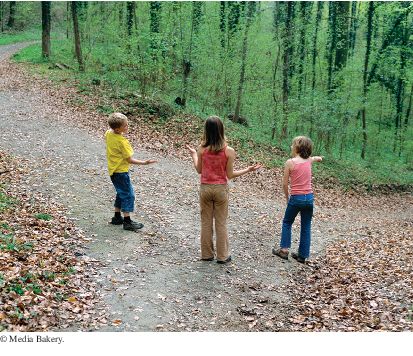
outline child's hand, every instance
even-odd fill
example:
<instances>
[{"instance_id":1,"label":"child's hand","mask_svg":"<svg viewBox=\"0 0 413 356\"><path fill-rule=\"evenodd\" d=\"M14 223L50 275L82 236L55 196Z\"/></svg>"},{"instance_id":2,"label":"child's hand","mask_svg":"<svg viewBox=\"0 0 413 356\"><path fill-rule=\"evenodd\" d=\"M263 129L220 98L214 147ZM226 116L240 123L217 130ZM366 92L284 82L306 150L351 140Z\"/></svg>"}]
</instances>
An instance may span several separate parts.
<instances>
[{"instance_id":1,"label":"child's hand","mask_svg":"<svg viewBox=\"0 0 413 356\"><path fill-rule=\"evenodd\" d=\"M248 172L252 172L257 170L261 168L262 166L262 164L256 164L252 166L250 166L246 169L248 169Z\"/></svg>"},{"instance_id":2,"label":"child's hand","mask_svg":"<svg viewBox=\"0 0 413 356\"><path fill-rule=\"evenodd\" d=\"M197 154L197 151L190 146L188 145L186 145L187 149L189 150L192 155Z\"/></svg>"},{"instance_id":3,"label":"child's hand","mask_svg":"<svg viewBox=\"0 0 413 356\"><path fill-rule=\"evenodd\" d=\"M315 156L311 158L313 161L317 162L321 162L324 158L324 156Z\"/></svg>"},{"instance_id":4,"label":"child's hand","mask_svg":"<svg viewBox=\"0 0 413 356\"><path fill-rule=\"evenodd\" d=\"M145 160L144 163L145 165L154 164L152 163L157 163L157 160L149 159L151 160Z\"/></svg>"}]
</instances>

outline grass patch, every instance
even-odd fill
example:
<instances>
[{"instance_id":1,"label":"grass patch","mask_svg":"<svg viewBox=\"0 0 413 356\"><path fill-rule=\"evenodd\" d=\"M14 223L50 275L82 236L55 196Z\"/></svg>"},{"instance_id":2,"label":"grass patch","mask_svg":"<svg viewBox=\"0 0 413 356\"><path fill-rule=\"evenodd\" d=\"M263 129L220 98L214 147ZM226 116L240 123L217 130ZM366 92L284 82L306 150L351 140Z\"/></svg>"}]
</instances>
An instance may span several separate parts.
<instances>
[{"instance_id":1,"label":"grass patch","mask_svg":"<svg viewBox=\"0 0 413 356\"><path fill-rule=\"evenodd\" d=\"M33 31L18 32L8 31L10 32L5 32L1 33L0 40L0 45L4 45L16 43L21 42L32 41L41 39L41 31L39 30L31 30Z\"/></svg>"}]
</instances>

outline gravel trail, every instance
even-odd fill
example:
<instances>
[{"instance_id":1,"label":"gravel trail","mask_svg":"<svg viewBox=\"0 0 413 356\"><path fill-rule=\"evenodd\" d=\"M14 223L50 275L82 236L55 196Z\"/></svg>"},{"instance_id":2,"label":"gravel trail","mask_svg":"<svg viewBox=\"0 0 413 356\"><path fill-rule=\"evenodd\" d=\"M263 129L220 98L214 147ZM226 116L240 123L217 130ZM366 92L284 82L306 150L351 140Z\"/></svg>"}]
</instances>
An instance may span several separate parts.
<instances>
[{"instance_id":1,"label":"gravel trail","mask_svg":"<svg viewBox=\"0 0 413 356\"><path fill-rule=\"evenodd\" d=\"M95 277L100 286L103 302L108 306L111 320L101 331L173 331L186 330L247 331L258 327L262 330L283 330L283 305L288 305L289 297L284 291L292 273L296 273L303 267L291 261L284 263L271 255L271 246L279 240L280 222L284 207L282 197L251 193L241 180L230 183L230 208L229 231L233 263L223 266L213 262L199 261L199 240L200 224L198 201L199 178L189 161L144 150L135 146L135 157L141 159L156 158L159 163L149 166L132 167L131 176L135 188L137 220L144 222L145 228L137 233L123 231L121 227L108 225L113 209L114 190L107 173L103 130L94 133L69 119L80 116L86 120L89 114L48 95L38 88L10 77L8 57L24 45L0 46L0 148L15 156L30 160L33 173L24 184L51 197L67 207L69 215L91 240L82 253L103 263L104 267ZM331 232L331 223L315 220L312 247L313 257L321 252L325 243L343 233L352 221L341 221L334 237ZM122 320L116 326L110 322L116 319ZM299 227L295 226L294 231L296 241ZM106 117L100 115L99 120L105 121Z\"/></svg>"}]
</instances>

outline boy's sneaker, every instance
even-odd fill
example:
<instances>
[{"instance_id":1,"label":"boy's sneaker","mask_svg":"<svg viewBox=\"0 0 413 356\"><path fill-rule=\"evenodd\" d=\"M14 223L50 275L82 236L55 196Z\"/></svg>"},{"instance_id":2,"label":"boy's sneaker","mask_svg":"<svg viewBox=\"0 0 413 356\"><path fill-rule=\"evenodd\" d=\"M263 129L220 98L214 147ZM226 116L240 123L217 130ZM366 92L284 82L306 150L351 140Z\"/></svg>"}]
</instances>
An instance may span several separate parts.
<instances>
[{"instance_id":1,"label":"boy's sneaker","mask_svg":"<svg viewBox=\"0 0 413 356\"><path fill-rule=\"evenodd\" d=\"M293 258L299 262L304 264L306 263L306 259L300 256L298 253L292 252L291 254L292 258Z\"/></svg>"},{"instance_id":2,"label":"boy's sneaker","mask_svg":"<svg viewBox=\"0 0 413 356\"><path fill-rule=\"evenodd\" d=\"M114 217L116 216L112 217L111 224L115 225L119 225L123 224L124 220L122 216L118 217Z\"/></svg>"},{"instance_id":3,"label":"boy's sneaker","mask_svg":"<svg viewBox=\"0 0 413 356\"><path fill-rule=\"evenodd\" d=\"M282 248L276 249L274 246L272 249L272 254L277 256L285 260L288 260L288 257L289 253L282 250L280 249Z\"/></svg>"},{"instance_id":4,"label":"boy's sneaker","mask_svg":"<svg viewBox=\"0 0 413 356\"><path fill-rule=\"evenodd\" d=\"M132 231L136 231L143 228L145 226L141 223L140 223L133 221L129 221L131 222L123 222L123 229L125 230Z\"/></svg>"}]
</instances>

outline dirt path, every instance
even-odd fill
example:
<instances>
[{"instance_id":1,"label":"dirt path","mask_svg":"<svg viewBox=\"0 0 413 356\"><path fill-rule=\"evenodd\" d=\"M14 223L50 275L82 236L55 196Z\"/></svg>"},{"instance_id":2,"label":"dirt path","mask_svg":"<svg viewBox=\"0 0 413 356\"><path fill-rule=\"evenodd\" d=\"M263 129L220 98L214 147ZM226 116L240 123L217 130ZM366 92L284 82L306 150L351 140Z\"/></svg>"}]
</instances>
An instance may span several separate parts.
<instances>
[{"instance_id":1,"label":"dirt path","mask_svg":"<svg viewBox=\"0 0 413 356\"><path fill-rule=\"evenodd\" d=\"M108 224L111 216L114 191L106 171L105 149L102 137L104 131L90 132L69 120L73 117L89 118L88 114L63 103L57 98L46 96L42 91L20 82L9 81L6 58L20 46L0 46L0 148L18 157L23 157L31 162L33 173L25 183L35 191L45 193L67 206L70 215L92 240L83 252L88 256L103 261L104 267L95 278L101 289L102 300L109 306L111 320L121 319L122 323L116 327L110 323L101 330L147 331L158 330L199 330L238 331L259 329L282 330L284 321L282 317L283 306L289 302L284 286L288 284L292 273L299 273L302 266L292 262L285 263L271 256L271 247L278 238L283 209L282 197L275 198L268 189L267 196L253 192L239 181L231 182L229 233L234 263L227 266L199 261L199 240L198 177L189 162L170 156L166 157L135 147L135 157L142 159L153 158L159 160L158 164L146 167L133 167L131 173L137 199L137 214L146 227L140 233L129 233ZM345 233L349 226L363 225L359 210L346 214L339 222L326 219L315 222L312 249L313 257L321 252L328 241ZM319 214L328 213L320 206ZM103 123L107 119L101 115L100 119ZM294 229L297 240L298 225Z\"/></svg>"}]
</instances>

